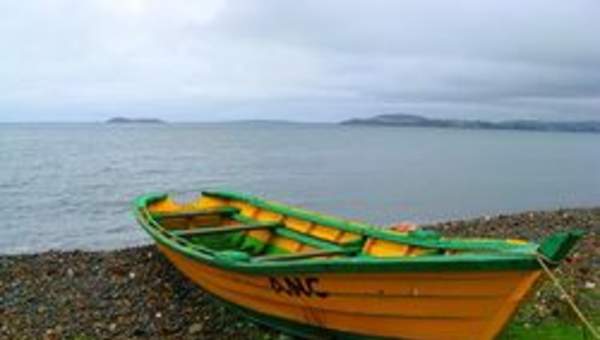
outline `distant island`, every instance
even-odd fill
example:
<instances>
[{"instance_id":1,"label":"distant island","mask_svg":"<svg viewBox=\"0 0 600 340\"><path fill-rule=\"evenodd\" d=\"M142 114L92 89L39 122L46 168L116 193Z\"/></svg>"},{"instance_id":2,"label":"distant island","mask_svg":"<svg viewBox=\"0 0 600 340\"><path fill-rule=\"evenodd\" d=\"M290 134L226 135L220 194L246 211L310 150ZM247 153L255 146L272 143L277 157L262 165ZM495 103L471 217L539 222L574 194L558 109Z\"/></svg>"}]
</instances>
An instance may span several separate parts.
<instances>
[{"instance_id":1,"label":"distant island","mask_svg":"<svg viewBox=\"0 0 600 340\"><path fill-rule=\"evenodd\" d=\"M400 114L385 114L363 119L352 119L340 122L340 124L347 125L391 126L408 127L432 127L445 128L478 129L511 130L538 131L584 132L600 133L600 121L552 121L530 120L512 120L496 122L477 120L437 119L432 119L416 115L399 113Z\"/></svg>"},{"instance_id":2,"label":"distant island","mask_svg":"<svg viewBox=\"0 0 600 340\"><path fill-rule=\"evenodd\" d=\"M166 122L162 120L154 118L133 118L119 117L115 117L106 121L106 123L111 124L134 124L138 123L147 124L165 124Z\"/></svg>"}]
</instances>

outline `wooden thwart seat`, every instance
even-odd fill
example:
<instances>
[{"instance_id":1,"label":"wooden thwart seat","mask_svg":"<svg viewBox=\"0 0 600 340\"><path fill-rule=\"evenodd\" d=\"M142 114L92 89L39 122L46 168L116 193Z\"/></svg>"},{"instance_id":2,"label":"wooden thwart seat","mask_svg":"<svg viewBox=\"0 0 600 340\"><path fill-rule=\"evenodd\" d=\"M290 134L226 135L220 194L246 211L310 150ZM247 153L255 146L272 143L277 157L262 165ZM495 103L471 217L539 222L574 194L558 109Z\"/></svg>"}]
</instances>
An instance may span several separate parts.
<instances>
[{"instance_id":1,"label":"wooden thwart seat","mask_svg":"<svg viewBox=\"0 0 600 340\"><path fill-rule=\"evenodd\" d=\"M258 262L275 261L294 260L308 258L321 256L342 255L350 255L348 254L356 253L357 249L337 249L335 250L319 250L306 252L285 254L269 255L254 257L252 260Z\"/></svg>"},{"instance_id":2,"label":"wooden thwart seat","mask_svg":"<svg viewBox=\"0 0 600 340\"><path fill-rule=\"evenodd\" d=\"M229 207L225 207L221 208L213 208L198 210L189 211L181 212L158 212L152 213L152 217L156 219L175 218L190 218L206 216L219 215L231 215L239 212L239 210L235 208Z\"/></svg>"},{"instance_id":3,"label":"wooden thwart seat","mask_svg":"<svg viewBox=\"0 0 600 340\"><path fill-rule=\"evenodd\" d=\"M178 236L185 237L226 233L244 231L248 231L266 229L274 229L283 226L279 223L275 222L265 222L261 223L257 223L234 225L230 226L208 227L195 228L191 229L172 230L170 231L173 235Z\"/></svg>"}]
</instances>

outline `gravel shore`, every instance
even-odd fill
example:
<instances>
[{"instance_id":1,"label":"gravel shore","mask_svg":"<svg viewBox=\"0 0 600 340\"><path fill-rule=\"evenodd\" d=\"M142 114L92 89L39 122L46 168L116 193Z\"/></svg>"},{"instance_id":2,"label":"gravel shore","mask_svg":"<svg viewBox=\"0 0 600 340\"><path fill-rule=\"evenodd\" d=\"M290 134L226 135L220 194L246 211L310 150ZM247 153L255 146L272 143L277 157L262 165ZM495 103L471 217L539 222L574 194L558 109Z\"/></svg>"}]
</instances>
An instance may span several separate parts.
<instances>
[{"instance_id":1,"label":"gravel shore","mask_svg":"<svg viewBox=\"0 0 600 340\"><path fill-rule=\"evenodd\" d=\"M102 252L48 252L40 254L0 256L0 339L41 338L54 339L137 338L277 339L285 336L255 324L225 309L178 273L153 246ZM441 223L431 226L447 235L505 237L524 238L538 240L549 233L566 228L579 227L588 233L569 258L558 270L559 276L585 312L597 316L600 306L600 208L521 213ZM573 314L550 283L546 282L527 305L521 308L514 322L532 325L550 319L575 321Z\"/></svg>"}]
</instances>

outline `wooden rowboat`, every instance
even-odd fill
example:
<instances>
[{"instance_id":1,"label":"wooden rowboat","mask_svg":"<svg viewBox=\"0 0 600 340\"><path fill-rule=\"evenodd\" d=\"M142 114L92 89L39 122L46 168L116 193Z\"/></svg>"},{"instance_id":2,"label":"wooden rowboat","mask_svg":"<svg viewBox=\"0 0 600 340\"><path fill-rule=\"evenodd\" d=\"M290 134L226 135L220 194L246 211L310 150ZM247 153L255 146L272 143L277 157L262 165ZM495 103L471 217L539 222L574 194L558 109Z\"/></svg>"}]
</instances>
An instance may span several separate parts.
<instances>
[{"instance_id":1,"label":"wooden rowboat","mask_svg":"<svg viewBox=\"0 0 600 340\"><path fill-rule=\"evenodd\" d=\"M179 270L201 287L229 305L243 312L257 321L293 334L310 337L435 339L490 339L499 334L541 275L540 258L552 267L565 257L581 235L578 231L556 233L539 244L518 240L470 239L445 238L432 231L420 230L405 232L390 231L371 225L331 217L238 193L210 191L188 204L178 204L167 194L152 194L139 197L135 202L135 215L141 225L156 242L159 248Z\"/></svg>"}]
</instances>

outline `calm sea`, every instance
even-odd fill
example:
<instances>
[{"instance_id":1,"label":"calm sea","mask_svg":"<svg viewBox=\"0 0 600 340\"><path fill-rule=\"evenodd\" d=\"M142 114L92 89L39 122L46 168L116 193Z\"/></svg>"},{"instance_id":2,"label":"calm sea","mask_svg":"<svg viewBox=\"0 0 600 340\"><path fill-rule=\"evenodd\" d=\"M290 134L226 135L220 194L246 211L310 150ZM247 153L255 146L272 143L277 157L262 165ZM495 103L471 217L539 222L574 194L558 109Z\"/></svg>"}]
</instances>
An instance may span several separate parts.
<instances>
[{"instance_id":1,"label":"calm sea","mask_svg":"<svg viewBox=\"0 0 600 340\"><path fill-rule=\"evenodd\" d=\"M135 196L146 192L165 191L177 193L183 200L204 188L227 188L243 191L341 216L382 224L406 220L427 222L535 209L600 205L600 135L587 134L399 128L355 127L333 125L252 123L248 124L179 124L157 125L55 124L0 124L0 185L1 203L0 253L19 253L55 249L107 249L147 243L149 239L140 231L130 213L130 203Z\"/></svg>"}]
</instances>

